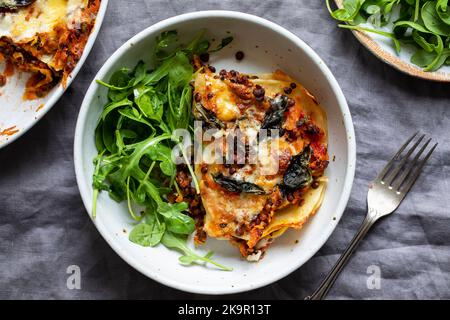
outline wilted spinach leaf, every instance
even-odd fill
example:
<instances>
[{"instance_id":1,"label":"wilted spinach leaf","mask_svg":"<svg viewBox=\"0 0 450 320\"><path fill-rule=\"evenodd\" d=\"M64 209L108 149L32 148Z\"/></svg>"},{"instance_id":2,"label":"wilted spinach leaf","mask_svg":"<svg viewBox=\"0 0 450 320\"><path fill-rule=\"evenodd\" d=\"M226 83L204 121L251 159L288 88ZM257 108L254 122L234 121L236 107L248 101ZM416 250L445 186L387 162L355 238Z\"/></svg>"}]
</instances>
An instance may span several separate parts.
<instances>
[{"instance_id":1,"label":"wilted spinach leaf","mask_svg":"<svg viewBox=\"0 0 450 320\"><path fill-rule=\"evenodd\" d=\"M270 109L267 111L261 127L261 129L281 129L282 124L284 120L284 114L288 107L288 97L284 95L279 95L270 101Z\"/></svg>"},{"instance_id":2,"label":"wilted spinach leaf","mask_svg":"<svg viewBox=\"0 0 450 320\"><path fill-rule=\"evenodd\" d=\"M213 177L214 181L222 187L228 191L236 193L244 193L255 194L260 195L265 193L264 189L259 186L255 184L243 181L236 180L230 177L226 177L221 172Z\"/></svg>"},{"instance_id":3,"label":"wilted spinach leaf","mask_svg":"<svg viewBox=\"0 0 450 320\"><path fill-rule=\"evenodd\" d=\"M194 115L197 120L201 120L202 121L210 128L214 128L223 129L225 126L223 122L219 120L215 114L211 111L207 109L204 108L201 103L196 103L194 107Z\"/></svg>"},{"instance_id":4,"label":"wilted spinach leaf","mask_svg":"<svg viewBox=\"0 0 450 320\"><path fill-rule=\"evenodd\" d=\"M309 163L312 152L311 146L307 146L301 153L291 158L291 160L283 178L283 186L291 190L295 190L304 187L308 185L312 182L312 177L311 172L309 168Z\"/></svg>"}]
</instances>

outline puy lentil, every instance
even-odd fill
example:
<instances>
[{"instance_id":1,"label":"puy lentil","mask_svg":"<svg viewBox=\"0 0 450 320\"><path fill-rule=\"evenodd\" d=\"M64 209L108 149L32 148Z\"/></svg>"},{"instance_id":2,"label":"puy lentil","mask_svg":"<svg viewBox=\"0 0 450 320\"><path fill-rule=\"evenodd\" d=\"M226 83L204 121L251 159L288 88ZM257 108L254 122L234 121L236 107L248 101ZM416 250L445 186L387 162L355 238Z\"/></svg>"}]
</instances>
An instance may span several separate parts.
<instances>
[{"instance_id":1,"label":"puy lentil","mask_svg":"<svg viewBox=\"0 0 450 320\"><path fill-rule=\"evenodd\" d=\"M288 106L291 107L295 105L295 100L290 98L288 100Z\"/></svg>"},{"instance_id":2,"label":"puy lentil","mask_svg":"<svg viewBox=\"0 0 450 320\"><path fill-rule=\"evenodd\" d=\"M256 85L254 89L253 90L253 94L258 101L262 101L264 99L265 93L265 89L260 86L261 85Z\"/></svg>"},{"instance_id":3,"label":"puy lentil","mask_svg":"<svg viewBox=\"0 0 450 320\"><path fill-rule=\"evenodd\" d=\"M292 89L290 87L286 87L283 89L286 94L291 94L292 93Z\"/></svg>"},{"instance_id":4,"label":"puy lentil","mask_svg":"<svg viewBox=\"0 0 450 320\"><path fill-rule=\"evenodd\" d=\"M236 51L235 58L239 61L240 61L244 59L245 55L243 51L238 51L237 53Z\"/></svg>"}]
</instances>

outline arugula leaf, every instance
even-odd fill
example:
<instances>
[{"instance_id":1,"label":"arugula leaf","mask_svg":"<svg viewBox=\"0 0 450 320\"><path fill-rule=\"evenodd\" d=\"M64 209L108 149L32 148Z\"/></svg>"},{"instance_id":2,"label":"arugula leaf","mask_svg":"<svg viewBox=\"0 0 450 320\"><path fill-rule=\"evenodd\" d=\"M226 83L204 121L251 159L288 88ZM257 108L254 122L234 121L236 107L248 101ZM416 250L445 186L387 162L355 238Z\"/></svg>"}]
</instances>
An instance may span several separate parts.
<instances>
[{"instance_id":1,"label":"arugula leaf","mask_svg":"<svg viewBox=\"0 0 450 320\"><path fill-rule=\"evenodd\" d=\"M423 26L419 24L412 21L399 21L394 24L394 28L393 30L395 34L395 29L401 27L407 27L411 28L416 31L418 31L424 33L432 33L429 31Z\"/></svg>"},{"instance_id":2,"label":"arugula leaf","mask_svg":"<svg viewBox=\"0 0 450 320\"><path fill-rule=\"evenodd\" d=\"M412 36L415 42L424 50L429 53L433 52L434 48L434 47L431 43L426 40L424 36L420 34L421 33L416 30L413 30L412 32Z\"/></svg>"},{"instance_id":3,"label":"arugula leaf","mask_svg":"<svg viewBox=\"0 0 450 320\"><path fill-rule=\"evenodd\" d=\"M115 109L120 108L118 107L131 106L132 104L132 102L126 98L124 99L116 102L112 102L108 104L104 107L104 110L101 115L102 120L104 121L108 114Z\"/></svg>"},{"instance_id":4,"label":"arugula leaf","mask_svg":"<svg viewBox=\"0 0 450 320\"><path fill-rule=\"evenodd\" d=\"M427 29L436 34L444 36L450 36L450 25L446 24L439 16L436 10L436 1L427 1L423 6L421 11L421 15L423 22Z\"/></svg>"},{"instance_id":5,"label":"arugula leaf","mask_svg":"<svg viewBox=\"0 0 450 320\"><path fill-rule=\"evenodd\" d=\"M171 68L169 69L168 73L169 81L173 88L184 88L185 85L188 84L192 77L194 71L193 67L190 63L188 56L182 52L177 52L175 56L173 57L171 61L173 64Z\"/></svg>"},{"instance_id":6,"label":"arugula leaf","mask_svg":"<svg viewBox=\"0 0 450 320\"><path fill-rule=\"evenodd\" d=\"M176 30L170 30L162 33L157 37L155 46L154 53L157 59L162 60L170 55L170 53L166 52L166 49L178 41L178 35Z\"/></svg>"},{"instance_id":7,"label":"arugula leaf","mask_svg":"<svg viewBox=\"0 0 450 320\"><path fill-rule=\"evenodd\" d=\"M104 80L97 79L96 82L108 88L113 91L121 91L129 88L132 87L132 83L133 79L131 78L127 69L124 68L117 71L111 76L110 81L109 83L102 81ZM111 98L110 96L107 97Z\"/></svg>"},{"instance_id":8,"label":"arugula leaf","mask_svg":"<svg viewBox=\"0 0 450 320\"><path fill-rule=\"evenodd\" d=\"M172 204L164 202L159 202L157 210L164 218L167 225L167 229L173 233L182 234L188 234L192 233L195 229L195 223L193 219L187 215L182 213L183 211L187 210L188 206L187 203L184 202Z\"/></svg>"},{"instance_id":9,"label":"arugula leaf","mask_svg":"<svg viewBox=\"0 0 450 320\"><path fill-rule=\"evenodd\" d=\"M166 227L164 222L160 222L155 214L146 214L146 219L145 223L138 224L130 233L129 238L130 241L145 247L153 247L159 244L165 232Z\"/></svg>"},{"instance_id":10,"label":"arugula leaf","mask_svg":"<svg viewBox=\"0 0 450 320\"><path fill-rule=\"evenodd\" d=\"M214 265L225 271L232 271L233 269L229 267L224 266L210 259L212 255L211 252L204 256L199 256L187 246L186 242L186 238L182 236L178 236L170 232L166 232L161 240L161 241L166 247L175 249L180 251L184 255L179 258L179 260L182 264L189 265L196 263L197 264L205 263L209 263Z\"/></svg>"},{"instance_id":11,"label":"arugula leaf","mask_svg":"<svg viewBox=\"0 0 450 320\"><path fill-rule=\"evenodd\" d=\"M133 87L137 86L137 85L145 79L146 73L146 66L145 62L141 60L138 63L133 71L134 78L132 84Z\"/></svg>"},{"instance_id":12,"label":"arugula leaf","mask_svg":"<svg viewBox=\"0 0 450 320\"><path fill-rule=\"evenodd\" d=\"M358 13L361 8L361 7L364 2L364 0L348 0L344 1L343 7L342 9L338 9L334 11L332 10L330 5L329 0L326 0L326 4L331 16L335 19L340 21L351 22L354 20Z\"/></svg>"},{"instance_id":13,"label":"arugula leaf","mask_svg":"<svg viewBox=\"0 0 450 320\"><path fill-rule=\"evenodd\" d=\"M159 165L162 172L166 175L170 177L173 177L176 173L176 169L175 165L172 161L172 150L166 146L159 144L151 147L148 151L148 153L150 157L153 161L159 161Z\"/></svg>"},{"instance_id":14,"label":"arugula leaf","mask_svg":"<svg viewBox=\"0 0 450 320\"><path fill-rule=\"evenodd\" d=\"M129 118L129 119L139 123L145 124L146 125L153 129L153 131L155 130L153 126L149 121L145 119L144 115L139 112L136 108L131 107L129 108L122 108L117 111L123 116Z\"/></svg>"},{"instance_id":15,"label":"arugula leaf","mask_svg":"<svg viewBox=\"0 0 450 320\"><path fill-rule=\"evenodd\" d=\"M191 58L194 54L199 54L204 53L208 50L209 46L210 45L208 40L204 39L204 37L206 30L203 29L192 40L186 47L186 48L182 50L185 54Z\"/></svg>"},{"instance_id":16,"label":"arugula leaf","mask_svg":"<svg viewBox=\"0 0 450 320\"><path fill-rule=\"evenodd\" d=\"M160 92L155 91L155 89L151 87L147 88L138 88L134 90L135 94L135 103L143 114L148 118L153 119L151 120L161 121L164 109L164 105L167 99L166 99L165 95Z\"/></svg>"},{"instance_id":17,"label":"arugula leaf","mask_svg":"<svg viewBox=\"0 0 450 320\"><path fill-rule=\"evenodd\" d=\"M360 31L364 31L381 35L392 39L394 43L396 51L399 52L400 52L401 48L400 43L396 37L395 34L382 31L378 30L361 27L357 26L345 25L338 25L340 28L356 30Z\"/></svg>"},{"instance_id":18,"label":"arugula leaf","mask_svg":"<svg viewBox=\"0 0 450 320\"><path fill-rule=\"evenodd\" d=\"M209 53L212 53L217 52L221 50L229 44L234 40L234 37L230 36L222 39L220 44L214 49L210 50Z\"/></svg>"}]
</instances>

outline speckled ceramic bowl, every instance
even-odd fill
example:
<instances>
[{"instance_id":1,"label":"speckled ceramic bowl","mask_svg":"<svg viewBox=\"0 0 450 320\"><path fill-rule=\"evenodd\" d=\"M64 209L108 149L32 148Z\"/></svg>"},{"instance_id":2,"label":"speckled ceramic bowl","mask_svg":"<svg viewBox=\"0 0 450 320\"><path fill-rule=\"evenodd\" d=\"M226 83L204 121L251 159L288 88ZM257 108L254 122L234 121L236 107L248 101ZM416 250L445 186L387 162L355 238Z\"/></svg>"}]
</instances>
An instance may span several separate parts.
<instances>
[{"instance_id":1,"label":"speckled ceramic bowl","mask_svg":"<svg viewBox=\"0 0 450 320\"><path fill-rule=\"evenodd\" d=\"M315 95L327 112L329 132L329 152L332 160L326 174L330 180L322 207L306 226L300 231L291 230L275 241L262 260L257 263L250 263L242 259L237 249L225 241L210 239L205 246L196 249L201 252L214 251L216 260L235 269L230 272L220 271L211 267L195 266L185 267L178 263L178 253L161 246L146 248L131 243L127 237L133 225L124 204L119 204L110 199L106 193L102 193L98 200L97 218L93 221L99 231L114 250L133 267L149 277L166 285L189 292L209 294L229 294L258 288L279 280L294 271L311 258L327 240L335 228L346 206L350 194L355 168L355 136L350 113L344 96L336 80L326 65L312 49L292 33L273 23L252 15L227 11L204 11L177 16L158 23L137 34L114 53L95 77L107 81L114 71L123 67L134 67L139 60L150 58L155 39L162 31L177 29L181 39L186 41L204 27L209 39L220 39L231 34L235 37L232 44L211 57L211 64L218 68L233 69L250 73L270 72L277 68L283 69L299 81ZM94 142L94 132L98 118L106 101L106 90L93 81L86 95L81 108L76 129L74 154L77 181L84 204L90 215L92 206L92 179L93 167L92 160L96 154ZM235 60L235 53L239 50L245 51L245 59L240 61Z\"/></svg>"}]
</instances>

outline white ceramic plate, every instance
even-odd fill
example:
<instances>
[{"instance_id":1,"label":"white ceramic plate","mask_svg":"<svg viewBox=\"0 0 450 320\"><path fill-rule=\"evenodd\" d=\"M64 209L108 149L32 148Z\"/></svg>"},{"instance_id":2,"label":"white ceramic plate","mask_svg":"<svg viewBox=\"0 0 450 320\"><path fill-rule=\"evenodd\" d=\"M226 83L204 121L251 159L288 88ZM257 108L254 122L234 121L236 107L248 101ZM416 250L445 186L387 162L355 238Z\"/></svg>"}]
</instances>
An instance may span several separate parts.
<instances>
[{"instance_id":1,"label":"white ceramic plate","mask_svg":"<svg viewBox=\"0 0 450 320\"><path fill-rule=\"evenodd\" d=\"M125 205L116 203L104 192L99 196L97 215L94 223L102 235L114 250L133 267L149 277L166 285L189 292L208 294L229 294L253 289L267 285L284 277L298 268L315 254L334 230L347 204L353 180L355 167L355 136L350 113L344 96L337 82L325 64L310 47L292 33L273 23L255 16L231 11L204 11L177 16L158 23L146 29L127 42L110 57L95 78L107 81L114 71L123 67L133 68L140 59L149 59L156 38L162 31L177 29L182 40L189 39L201 29L206 27L208 38L220 39L231 34L235 37L232 44L211 57L211 63L219 70L223 68L253 73L272 71L277 68L283 69L299 81L315 95L324 107L328 115L329 135L329 152L332 158L327 174L330 181L322 207L313 219L300 231L291 230L275 241L263 259L257 263L250 263L241 259L238 250L227 242L210 239L205 246L197 249L203 253L213 249L217 261L235 269L231 272L220 271L211 267L196 266L186 267L178 263L179 254L164 247L146 248L130 243L128 235L133 226ZM74 152L77 181L84 204L90 215L92 206L92 161L96 153L94 142L94 132L97 121L106 100L106 90L93 81L81 106L76 128ZM239 62L233 57L238 50L244 50L245 59Z\"/></svg>"},{"instance_id":2,"label":"white ceramic plate","mask_svg":"<svg viewBox=\"0 0 450 320\"><path fill-rule=\"evenodd\" d=\"M430 80L441 82L450 82L450 66L443 66L438 71L432 72L426 72L416 65L410 62L411 57L414 52L413 47L403 46L401 52L397 54L392 40L380 35L372 33L357 31L352 31L355 36L361 43L363 45L376 56L384 62L401 71L409 75L420 78ZM392 23L382 28L382 31L388 32L392 32ZM338 7L342 8L343 0L335 0L335 2ZM367 24L360 25L371 29L375 28L370 24L366 23ZM348 32L348 30L341 30L344 32Z\"/></svg>"},{"instance_id":3,"label":"white ceramic plate","mask_svg":"<svg viewBox=\"0 0 450 320\"><path fill-rule=\"evenodd\" d=\"M95 25L87 42L83 53L75 68L68 78L66 87L60 84L51 90L47 96L41 99L26 101L22 99L26 82L29 76L28 74L16 72L12 77L8 77L6 85L0 89L0 132L11 127L11 131L16 133L10 135L4 134L0 134L0 149L13 142L26 132L38 122L53 106L59 99L76 76L84 63L95 41L103 21L107 6L109 0L102 0L96 19ZM0 72L3 72L5 64L0 62Z\"/></svg>"}]
</instances>

